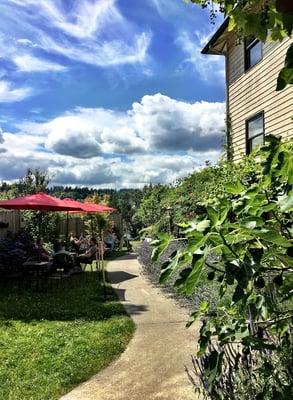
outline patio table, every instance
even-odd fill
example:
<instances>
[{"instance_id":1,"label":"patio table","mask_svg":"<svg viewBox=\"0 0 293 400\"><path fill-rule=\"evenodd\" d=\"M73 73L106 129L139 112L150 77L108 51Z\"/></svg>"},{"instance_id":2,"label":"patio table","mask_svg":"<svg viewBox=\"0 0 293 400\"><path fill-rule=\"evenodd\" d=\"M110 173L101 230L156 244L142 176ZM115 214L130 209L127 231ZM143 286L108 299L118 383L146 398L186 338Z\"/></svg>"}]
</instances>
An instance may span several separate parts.
<instances>
[{"instance_id":1,"label":"patio table","mask_svg":"<svg viewBox=\"0 0 293 400\"><path fill-rule=\"evenodd\" d=\"M28 260L22 264L24 268L26 273L31 274L32 274L35 276L40 277L44 275L44 273L48 272L52 263L51 261L42 261Z\"/></svg>"},{"instance_id":2,"label":"patio table","mask_svg":"<svg viewBox=\"0 0 293 400\"><path fill-rule=\"evenodd\" d=\"M32 278L36 283L38 290L40 287L40 285L43 279L44 278L48 278L48 273L53 262L49 261L42 261L28 260L22 264L24 269L23 274L24 278L28 278L28 279Z\"/></svg>"},{"instance_id":3,"label":"patio table","mask_svg":"<svg viewBox=\"0 0 293 400\"><path fill-rule=\"evenodd\" d=\"M44 268L50 266L51 262L52 261L44 261L38 262L40 261L35 261L31 260L33 261L27 261L23 263L23 266L28 267L37 268L35 269Z\"/></svg>"}]
</instances>

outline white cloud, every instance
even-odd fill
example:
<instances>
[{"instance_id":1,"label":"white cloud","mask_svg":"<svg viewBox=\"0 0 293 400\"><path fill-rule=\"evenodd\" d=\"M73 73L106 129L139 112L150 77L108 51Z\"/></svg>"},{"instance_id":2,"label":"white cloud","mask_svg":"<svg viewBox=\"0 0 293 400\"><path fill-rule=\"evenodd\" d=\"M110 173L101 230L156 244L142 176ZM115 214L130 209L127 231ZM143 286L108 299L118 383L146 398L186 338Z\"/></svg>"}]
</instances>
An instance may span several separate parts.
<instances>
[{"instance_id":1,"label":"white cloud","mask_svg":"<svg viewBox=\"0 0 293 400\"><path fill-rule=\"evenodd\" d=\"M158 93L152 96L144 96L140 103L134 103L132 109L129 113L133 120L137 131L142 138L147 142L150 149L160 149L166 151L185 151L191 149L200 151L219 147L219 143L224 127L224 103L215 103L201 102L189 103L175 100Z\"/></svg>"},{"instance_id":2,"label":"white cloud","mask_svg":"<svg viewBox=\"0 0 293 400\"><path fill-rule=\"evenodd\" d=\"M25 2L17 0L10 0L3 7L2 13L6 12L11 20L11 31L19 19L26 32L26 36L22 35L9 46L10 50L5 52L5 57L16 60L16 64L21 64L21 69L27 71L19 57L18 47L21 46L23 52L25 47L27 52L24 57L40 71L45 70L45 60L36 61L36 56L32 52L39 48L50 54L59 54L72 60L100 67L106 67L127 64L145 64L149 61L147 53L151 40L151 33L143 31L124 18L116 4L116 0L81 0L77 2L73 2L68 6L64 7L64 3L51 0L26 0ZM54 66L50 63L47 70L63 71L62 66ZM0 47L7 49L7 41L10 35L5 35Z\"/></svg>"},{"instance_id":3,"label":"white cloud","mask_svg":"<svg viewBox=\"0 0 293 400\"><path fill-rule=\"evenodd\" d=\"M204 36L200 31L195 31L193 35L192 35L185 31L180 31L177 38L176 43L180 46L186 57L183 61L179 67L179 70L185 71L186 66L191 66L199 75L201 79L213 85L224 84L225 73L224 56L209 55L205 55L201 54L201 50L208 41L209 35L205 34Z\"/></svg>"},{"instance_id":4,"label":"white cloud","mask_svg":"<svg viewBox=\"0 0 293 400\"><path fill-rule=\"evenodd\" d=\"M123 23L124 21L115 4L116 0L102 0L93 2L91 1L79 1L76 7L72 12L71 18L75 22L70 22L66 15L59 10L52 2L46 0L46 2L43 1L43 8L54 11L48 14L51 15L51 23L63 31L67 34L82 39L91 38L95 38L95 35L107 27L108 24L112 24L113 20L117 23ZM35 3L39 4L39 1Z\"/></svg>"},{"instance_id":5,"label":"white cloud","mask_svg":"<svg viewBox=\"0 0 293 400\"><path fill-rule=\"evenodd\" d=\"M0 81L0 103L6 103L22 101L24 99L34 94L32 88L28 87L13 88L11 83L7 81Z\"/></svg>"},{"instance_id":6,"label":"white cloud","mask_svg":"<svg viewBox=\"0 0 293 400\"><path fill-rule=\"evenodd\" d=\"M43 72L48 71L57 72L64 71L67 69L65 66L49 61L39 58L33 56L29 54L25 54L21 55L17 55L13 56L12 60L15 64L17 67L18 71L23 72Z\"/></svg>"},{"instance_id":7,"label":"white cloud","mask_svg":"<svg viewBox=\"0 0 293 400\"><path fill-rule=\"evenodd\" d=\"M110 187L143 187L144 185L152 183L173 182L179 178L185 176L196 169L203 165L206 158L201 158L183 154L185 155L138 155L127 160L118 157L107 159L96 157L82 162L76 159L63 158L63 161L66 166L53 166L49 167L49 171L55 182L59 184L84 185ZM212 152L205 155L214 162L219 158L219 152Z\"/></svg>"},{"instance_id":8,"label":"white cloud","mask_svg":"<svg viewBox=\"0 0 293 400\"><path fill-rule=\"evenodd\" d=\"M131 42L117 40L105 41L100 44L96 42L98 41L85 43L78 45L74 45L71 41L65 40L58 42L53 38L43 34L40 37L40 46L48 52L57 53L76 61L101 67L106 67L124 64L129 64L144 63L146 60L147 52L151 39L151 35L148 33L144 33L134 36Z\"/></svg>"},{"instance_id":9,"label":"white cloud","mask_svg":"<svg viewBox=\"0 0 293 400\"><path fill-rule=\"evenodd\" d=\"M65 155L81 158L89 158L105 154L124 154L168 152L174 153L192 150L198 152L216 150L220 148L224 129L224 103L197 102L191 103L176 100L158 93L154 95L147 95L143 97L140 103L134 103L131 109L125 112L121 112L100 108L78 108L54 119L45 123L25 123L19 128L31 135L41 135L46 136L45 145L47 149Z\"/></svg>"},{"instance_id":10,"label":"white cloud","mask_svg":"<svg viewBox=\"0 0 293 400\"><path fill-rule=\"evenodd\" d=\"M19 38L21 39L17 39L16 42L21 45L31 47L37 47L37 45L35 44L30 40L26 38Z\"/></svg>"},{"instance_id":11,"label":"white cloud","mask_svg":"<svg viewBox=\"0 0 293 400\"><path fill-rule=\"evenodd\" d=\"M96 33L98 33L105 28L107 24L112 24L114 19L115 22L123 22L123 19L116 6L116 0L98 0L94 1L88 0L80 0L74 4L71 4L69 8L64 9L59 1L49 0L28 0L24 1L16 0L10 0L10 3L26 9L33 9L38 16L46 20L46 23L66 33L67 35L82 39L90 38L94 38Z\"/></svg>"},{"instance_id":12,"label":"white cloud","mask_svg":"<svg viewBox=\"0 0 293 400\"><path fill-rule=\"evenodd\" d=\"M197 102L191 103L176 100L160 94L151 96L144 96L140 102L134 103L130 110L122 112L100 108L77 108L58 117L43 123L28 121L16 126L20 131L15 134L8 132L0 132L1 149L0 166L0 179L13 180L23 175L28 167L40 167L49 171L55 184L87 185L101 187L140 187L148 183L171 182L200 167L208 159L215 163L220 153L220 143L223 135L222 130L224 126L224 105L220 103Z\"/></svg>"}]
</instances>

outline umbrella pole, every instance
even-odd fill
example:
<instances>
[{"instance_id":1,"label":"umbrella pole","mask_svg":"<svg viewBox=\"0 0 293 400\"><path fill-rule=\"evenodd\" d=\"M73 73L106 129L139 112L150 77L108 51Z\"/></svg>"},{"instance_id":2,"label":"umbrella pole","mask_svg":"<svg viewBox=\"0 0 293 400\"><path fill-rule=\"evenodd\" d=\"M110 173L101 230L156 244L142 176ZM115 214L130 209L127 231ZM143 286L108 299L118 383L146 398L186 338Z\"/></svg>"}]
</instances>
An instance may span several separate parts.
<instances>
[{"instance_id":1,"label":"umbrella pole","mask_svg":"<svg viewBox=\"0 0 293 400\"><path fill-rule=\"evenodd\" d=\"M101 242L99 238L98 243L98 250L97 255L98 257L97 262L98 276L99 282L101 279L101 250L102 252L101 247Z\"/></svg>"},{"instance_id":2,"label":"umbrella pole","mask_svg":"<svg viewBox=\"0 0 293 400\"><path fill-rule=\"evenodd\" d=\"M104 242L103 231L101 234L101 263L102 271L103 285L103 289L104 299L106 299L106 294L107 296L106 289L106 277L105 273L104 256Z\"/></svg>"},{"instance_id":3,"label":"umbrella pole","mask_svg":"<svg viewBox=\"0 0 293 400\"><path fill-rule=\"evenodd\" d=\"M41 211L39 211L38 222L38 235L40 239L41 237L41 232L42 216Z\"/></svg>"},{"instance_id":4,"label":"umbrella pole","mask_svg":"<svg viewBox=\"0 0 293 400\"><path fill-rule=\"evenodd\" d=\"M91 234L93 237L93 219L92 214L90 214L91 224Z\"/></svg>"},{"instance_id":5,"label":"umbrella pole","mask_svg":"<svg viewBox=\"0 0 293 400\"><path fill-rule=\"evenodd\" d=\"M66 247L68 250L68 238L69 222L69 213L67 210L66 223Z\"/></svg>"}]
</instances>

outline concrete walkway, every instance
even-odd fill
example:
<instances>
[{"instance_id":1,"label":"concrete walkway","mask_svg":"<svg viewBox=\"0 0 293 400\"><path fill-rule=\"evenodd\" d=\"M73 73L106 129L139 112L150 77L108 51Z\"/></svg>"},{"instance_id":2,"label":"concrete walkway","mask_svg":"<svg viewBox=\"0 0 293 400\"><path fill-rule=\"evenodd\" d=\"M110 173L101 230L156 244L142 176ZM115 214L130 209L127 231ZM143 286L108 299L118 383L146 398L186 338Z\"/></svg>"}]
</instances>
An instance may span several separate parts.
<instances>
[{"instance_id":1,"label":"concrete walkway","mask_svg":"<svg viewBox=\"0 0 293 400\"><path fill-rule=\"evenodd\" d=\"M185 366L192 369L191 360L191 355L196 353L196 340L198 336L198 330L197 325L186 330L185 325L189 315L171 299L165 297L158 288L153 287L142 275L140 266L135 256L126 256L109 263L107 268L109 278L118 294L122 303L136 324L136 331L126 350L121 357L104 370L63 397L62 400L196 400L196 396L185 372Z\"/></svg>"}]
</instances>

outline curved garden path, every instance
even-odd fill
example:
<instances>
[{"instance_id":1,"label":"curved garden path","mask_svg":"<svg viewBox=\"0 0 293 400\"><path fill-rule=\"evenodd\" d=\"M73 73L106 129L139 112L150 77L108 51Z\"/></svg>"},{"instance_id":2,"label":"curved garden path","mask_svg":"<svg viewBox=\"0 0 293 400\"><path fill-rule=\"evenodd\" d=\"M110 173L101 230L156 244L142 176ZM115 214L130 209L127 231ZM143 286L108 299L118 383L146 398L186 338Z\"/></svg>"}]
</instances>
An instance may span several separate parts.
<instances>
[{"instance_id":1,"label":"curved garden path","mask_svg":"<svg viewBox=\"0 0 293 400\"><path fill-rule=\"evenodd\" d=\"M161 291L155 287L142 275L141 268L135 256L125 256L109 263L107 267L108 275L124 306L133 319L136 325L136 331L125 352L107 368L96 375L60 399L65 400L195 400L196 396L185 372L185 367L192 368L191 356L196 350L196 341L199 329L196 325L186 330L185 325L189 315L172 300L163 295Z\"/></svg>"}]
</instances>

